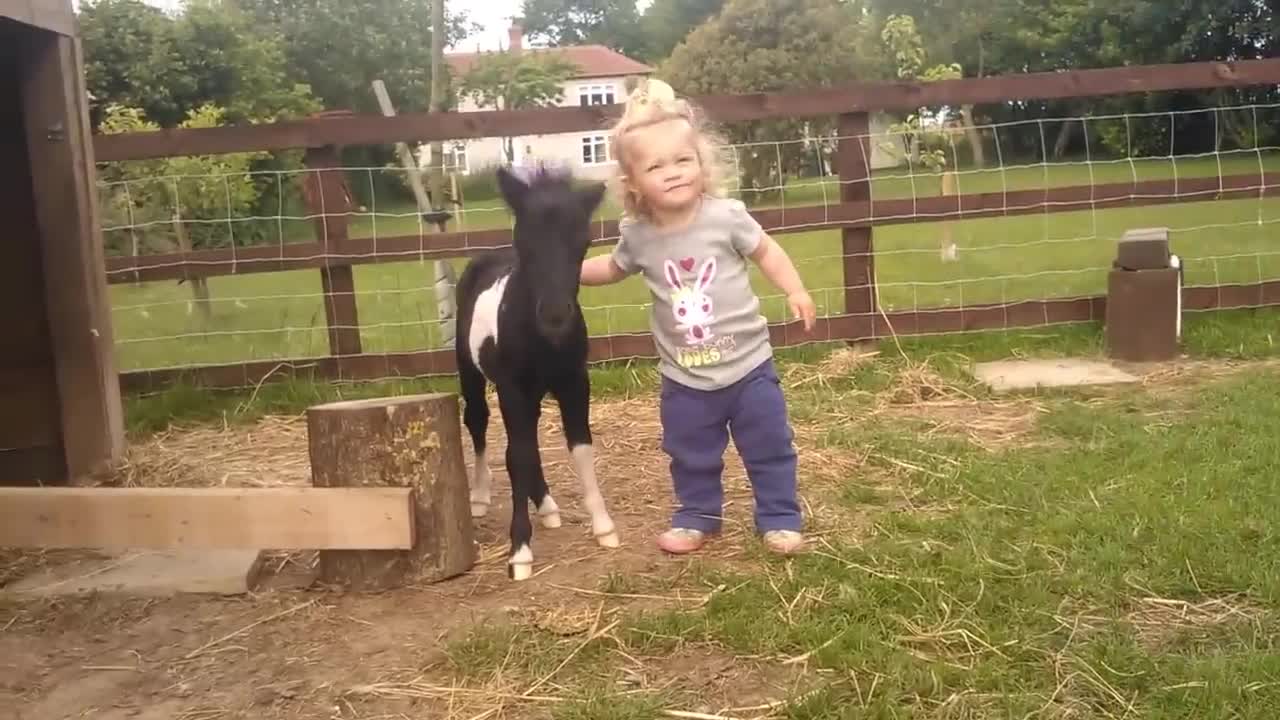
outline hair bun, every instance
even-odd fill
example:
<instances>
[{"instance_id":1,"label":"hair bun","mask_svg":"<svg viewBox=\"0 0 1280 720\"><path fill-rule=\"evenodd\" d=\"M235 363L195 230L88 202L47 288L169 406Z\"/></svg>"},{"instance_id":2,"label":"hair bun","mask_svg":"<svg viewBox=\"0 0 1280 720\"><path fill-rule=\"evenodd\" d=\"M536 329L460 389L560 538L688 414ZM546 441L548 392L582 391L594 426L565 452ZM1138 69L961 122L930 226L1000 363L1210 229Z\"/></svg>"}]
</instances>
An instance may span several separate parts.
<instances>
[{"instance_id":1,"label":"hair bun","mask_svg":"<svg viewBox=\"0 0 1280 720\"><path fill-rule=\"evenodd\" d=\"M639 82L629 95L627 103L629 108L643 106L648 104L667 105L675 102L676 98L674 90L669 84L655 78L645 78Z\"/></svg>"}]
</instances>

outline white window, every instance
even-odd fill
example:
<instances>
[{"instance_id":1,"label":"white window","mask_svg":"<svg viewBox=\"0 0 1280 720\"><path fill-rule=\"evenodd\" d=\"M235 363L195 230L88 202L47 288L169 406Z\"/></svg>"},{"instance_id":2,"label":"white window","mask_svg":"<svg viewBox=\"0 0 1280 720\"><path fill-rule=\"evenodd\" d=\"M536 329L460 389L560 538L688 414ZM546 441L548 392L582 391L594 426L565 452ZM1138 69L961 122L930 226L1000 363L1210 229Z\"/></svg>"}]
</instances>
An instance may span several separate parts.
<instances>
[{"instance_id":1,"label":"white window","mask_svg":"<svg viewBox=\"0 0 1280 720\"><path fill-rule=\"evenodd\" d=\"M582 138L582 161L584 165L598 165L610 162L608 137L602 133L595 135L589 135Z\"/></svg>"},{"instance_id":2,"label":"white window","mask_svg":"<svg viewBox=\"0 0 1280 720\"><path fill-rule=\"evenodd\" d=\"M466 143L462 142L455 142L444 146L444 170L447 172L457 172L465 175L469 173L469 167Z\"/></svg>"},{"instance_id":3,"label":"white window","mask_svg":"<svg viewBox=\"0 0 1280 720\"><path fill-rule=\"evenodd\" d=\"M615 102L614 86L610 84L595 84L593 85L584 85L579 87L579 98L580 106L586 107L591 105L614 104Z\"/></svg>"}]
</instances>

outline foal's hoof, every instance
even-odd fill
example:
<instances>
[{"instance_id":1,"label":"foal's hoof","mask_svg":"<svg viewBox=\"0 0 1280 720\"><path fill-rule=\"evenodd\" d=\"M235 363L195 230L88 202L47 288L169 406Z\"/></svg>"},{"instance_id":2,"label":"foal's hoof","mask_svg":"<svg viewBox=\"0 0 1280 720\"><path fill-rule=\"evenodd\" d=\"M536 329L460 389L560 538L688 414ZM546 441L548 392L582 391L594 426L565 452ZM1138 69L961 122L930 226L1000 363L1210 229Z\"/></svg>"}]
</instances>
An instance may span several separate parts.
<instances>
[{"instance_id":1,"label":"foal's hoof","mask_svg":"<svg viewBox=\"0 0 1280 720\"><path fill-rule=\"evenodd\" d=\"M560 514L558 511L539 515L540 521L544 528L553 529L561 527L562 523Z\"/></svg>"},{"instance_id":2,"label":"foal's hoof","mask_svg":"<svg viewBox=\"0 0 1280 720\"><path fill-rule=\"evenodd\" d=\"M514 581L522 581L527 580L533 576L532 563L513 563L508 565L508 574L510 579Z\"/></svg>"},{"instance_id":3,"label":"foal's hoof","mask_svg":"<svg viewBox=\"0 0 1280 720\"><path fill-rule=\"evenodd\" d=\"M612 549L620 547L620 538L616 530L614 530L596 536L596 540L601 547Z\"/></svg>"},{"instance_id":4,"label":"foal's hoof","mask_svg":"<svg viewBox=\"0 0 1280 720\"><path fill-rule=\"evenodd\" d=\"M490 504L473 502L470 505L471 518L476 519L486 517Z\"/></svg>"}]
</instances>

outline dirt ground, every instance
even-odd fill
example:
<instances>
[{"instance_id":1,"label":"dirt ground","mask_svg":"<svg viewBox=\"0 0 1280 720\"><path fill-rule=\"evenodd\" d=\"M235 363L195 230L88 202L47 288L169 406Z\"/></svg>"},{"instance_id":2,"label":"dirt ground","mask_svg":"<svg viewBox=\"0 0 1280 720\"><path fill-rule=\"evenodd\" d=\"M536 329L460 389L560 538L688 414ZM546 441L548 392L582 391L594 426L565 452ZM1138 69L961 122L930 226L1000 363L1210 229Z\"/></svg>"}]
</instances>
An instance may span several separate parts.
<instances>
[{"instance_id":1,"label":"dirt ground","mask_svg":"<svg viewBox=\"0 0 1280 720\"><path fill-rule=\"evenodd\" d=\"M457 692L422 698L424 682L446 687L457 681L445 655L446 641L482 624L565 625L565 619L610 616L621 608L694 607L700 594L684 592L606 598L599 590L610 576L640 587L646 578L675 578L693 561L664 556L653 543L669 518L670 488L652 406L639 400L598 405L593 411L602 489L624 546L610 551L596 546L553 412L544 413L542 435L544 467L565 524L551 531L535 525L535 578L521 584L508 581L505 568L510 504L504 467L494 464L494 507L477 525L480 561L470 573L443 583L412 586L380 594L348 594L313 585L314 553L271 555L261 585L249 596L224 598L190 595L156 599L106 596L48 599L0 598L0 719L57 720L64 718L202 720L241 718L472 718L460 707ZM251 427L177 429L134 447L114 483L131 485L289 485L309 482L304 418L269 417ZM786 692L711 649L687 649L654 665L641 662L630 675L635 690L677 684L703 698L708 710L771 700ZM727 559L744 554L750 534L750 493L741 464L732 452L726 454L727 532L706 552ZM58 552L0 555L0 583L86 553ZM499 717L547 717L546 706L512 703ZM505 445L496 410L490 436L497 459ZM590 624L569 622L564 635L585 637ZM559 693L553 678L539 689L542 695ZM412 692L390 683L414 682Z\"/></svg>"},{"instance_id":2,"label":"dirt ground","mask_svg":"<svg viewBox=\"0 0 1280 720\"><path fill-rule=\"evenodd\" d=\"M543 465L565 524L551 531L534 524L535 578L516 584L506 578L509 487L501 464L494 464L494 506L476 526L480 560L472 571L444 583L410 586L380 594L341 593L313 585L314 554L271 554L261 587L248 596L222 598L190 595L159 599L108 596L36 599L0 596L0 720L160 720L441 718L447 720L550 718L551 701L575 690L560 686L553 670L539 683L477 682L447 656L449 643L480 627L536 628L561 636L570 648L603 631L625 611L696 608L712 589L682 580L693 564L711 558L721 567L756 562L749 485L735 452L726 453L726 532L695 559L667 557L653 543L667 522L672 499L665 456L660 449L656 407L647 399L596 404L593 413L601 488L624 542L616 551L597 547L553 410L543 414ZM810 537L857 534L869 521L827 509L823 494L857 476L859 483L892 486L893 473L911 470L908 462L830 447L826 437L862 422L913 421L920 433L947 432L989 449L1017 441L1034 426L1040 410L1035 399L974 398L921 367L907 368L868 404L852 405L825 386L826 378L844 375L867 358L839 353L823 366L784 380L793 392L815 391L807 421L795 422ZM300 417L268 417L251 426L177 428L134 445L112 483L121 485L262 486L309 484L305 420ZM610 662L624 667L624 693L663 689L699 699L695 714L770 703L799 688L803 668L770 658L733 658L718 649L685 645L673 655L645 659L613 650ZM0 550L0 586L46 565L63 563L83 552L18 553ZM496 409L490 435L496 460L505 446ZM1160 386L1160 372L1145 376L1151 390ZM463 442L470 472L470 441Z\"/></svg>"}]
</instances>

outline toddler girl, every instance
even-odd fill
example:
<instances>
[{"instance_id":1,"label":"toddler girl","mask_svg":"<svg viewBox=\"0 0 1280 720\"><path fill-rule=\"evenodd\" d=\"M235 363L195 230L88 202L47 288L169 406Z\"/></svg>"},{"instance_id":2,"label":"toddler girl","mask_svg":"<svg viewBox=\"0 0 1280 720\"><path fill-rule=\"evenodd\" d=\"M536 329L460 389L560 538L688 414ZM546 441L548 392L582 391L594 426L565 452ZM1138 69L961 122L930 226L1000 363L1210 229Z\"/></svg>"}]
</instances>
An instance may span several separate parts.
<instances>
[{"instance_id":1,"label":"toddler girl","mask_svg":"<svg viewBox=\"0 0 1280 720\"><path fill-rule=\"evenodd\" d=\"M611 284L640 271L653 295L651 326L660 359L663 447L668 456L678 505L670 529L658 538L659 547L674 554L700 549L706 537L721 530L723 455L731 435L744 462L755 496L755 523L769 549L788 554L803 545L801 512L797 499L796 454L779 379L774 368L767 324L750 284L746 257L757 263L765 277L786 294L792 312L811 331L816 309L786 252L763 231L741 202L724 197L714 141L688 103L677 99L668 84L648 79L631 93L624 116L612 132L612 156L617 163L625 213L620 224L621 239L612 254L592 257L582 265L581 282L585 285Z\"/></svg>"}]
</instances>

